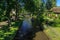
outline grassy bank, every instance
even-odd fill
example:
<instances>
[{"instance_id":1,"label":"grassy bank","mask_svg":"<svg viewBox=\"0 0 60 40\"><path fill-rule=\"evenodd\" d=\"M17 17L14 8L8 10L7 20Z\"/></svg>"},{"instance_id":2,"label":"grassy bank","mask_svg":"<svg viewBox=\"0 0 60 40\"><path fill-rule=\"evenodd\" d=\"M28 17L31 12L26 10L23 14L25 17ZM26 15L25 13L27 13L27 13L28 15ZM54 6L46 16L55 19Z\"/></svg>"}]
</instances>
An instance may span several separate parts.
<instances>
[{"instance_id":1,"label":"grassy bank","mask_svg":"<svg viewBox=\"0 0 60 40\"><path fill-rule=\"evenodd\" d=\"M60 40L60 27L52 27L53 30L49 29L49 28L45 30L46 34L53 40Z\"/></svg>"}]
</instances>

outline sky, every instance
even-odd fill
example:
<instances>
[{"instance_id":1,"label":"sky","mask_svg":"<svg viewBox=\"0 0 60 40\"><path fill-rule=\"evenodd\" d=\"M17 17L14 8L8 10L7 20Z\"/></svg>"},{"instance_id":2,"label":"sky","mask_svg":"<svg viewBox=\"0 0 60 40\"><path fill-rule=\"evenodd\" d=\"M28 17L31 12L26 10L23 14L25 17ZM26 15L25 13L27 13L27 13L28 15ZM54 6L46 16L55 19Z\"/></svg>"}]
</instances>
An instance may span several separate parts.
<instances>
[{"instance_id":1,"label":"sky","mask_svg":"<svg viewBox=\"0 0 60 40\"><path fill-rule=\"evenodd\" d=\"M57 0L57 1L56 5L59 6L60 6L60 0Z\"/></svg>"}]
</instances>

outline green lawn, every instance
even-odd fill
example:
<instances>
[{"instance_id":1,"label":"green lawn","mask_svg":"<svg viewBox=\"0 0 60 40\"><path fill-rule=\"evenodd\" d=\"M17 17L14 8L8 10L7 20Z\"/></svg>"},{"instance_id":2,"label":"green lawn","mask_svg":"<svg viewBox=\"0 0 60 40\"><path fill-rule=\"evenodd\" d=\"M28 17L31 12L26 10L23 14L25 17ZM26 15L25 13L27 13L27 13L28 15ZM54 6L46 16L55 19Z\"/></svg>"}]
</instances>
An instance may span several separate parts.
<instances>
[{"instance_id":1,"label":"green lawn","mask_svg":"<svg viewBox=\"0 0 60 40\"><path fill-rule=\"evenodd\" d=\"M49 29L49 28L45 30L46 34L53 40L60 40L60 27L53 27L53 30Z\"/></svg>"}]
</instances>

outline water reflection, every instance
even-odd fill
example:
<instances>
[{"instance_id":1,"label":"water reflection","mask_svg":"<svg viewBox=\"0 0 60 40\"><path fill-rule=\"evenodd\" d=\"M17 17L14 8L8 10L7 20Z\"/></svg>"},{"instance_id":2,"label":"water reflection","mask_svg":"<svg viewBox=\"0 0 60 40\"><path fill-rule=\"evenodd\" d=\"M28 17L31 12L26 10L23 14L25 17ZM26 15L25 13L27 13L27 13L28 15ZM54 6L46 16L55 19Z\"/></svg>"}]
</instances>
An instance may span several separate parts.
<instances>
[{"instance_id":1,"label":"water reflection","mask_svg":"<svg viewBox=\"0 0 60 40\"><path fill-rule=\"evenodd\" d=\"M20 27L14 39L14 40L33 40L33 39L36 35L34 34L40 30L32 27L32 23L31 19L29 15L26 15L23 21L21 28ZM16 38L17 36L17 39Z\"/></svg>"},{"instance_id":2,"label":"water reflection","mask_svg":"<svg viewBox=\"0 0 60 40\"><path fill-rule=\"evenodd\" d=\"M29 32L32 27L31 19L29 15L25 15L25 17L22 24L21 30L23 34L26 34L27 32L28 30Z\"/></svg>"}]
</instances>

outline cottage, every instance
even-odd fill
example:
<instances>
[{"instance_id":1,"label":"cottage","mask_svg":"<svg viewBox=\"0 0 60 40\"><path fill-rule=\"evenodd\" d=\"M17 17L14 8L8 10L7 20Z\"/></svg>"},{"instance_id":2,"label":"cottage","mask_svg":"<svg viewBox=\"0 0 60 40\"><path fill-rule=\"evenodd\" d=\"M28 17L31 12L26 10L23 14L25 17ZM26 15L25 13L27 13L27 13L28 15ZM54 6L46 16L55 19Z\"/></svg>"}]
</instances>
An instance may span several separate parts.
<instances>
[{"instance_id":1,"label":"cottage","mask_svg":"<svg viewBox=\"0 0 60 40\"><path fill-rule=\"evenodd\" d=\"M60 7L53 7L52 10L54 13L59 14L60 14Z\"/></svg>"},{"instance_id":2,"label":"cottage","mask_svg":"<svg viewBox=\"0 0 60 40\"><path fill-rule=\"evenodd\" d=\"M60 7L54 7L50 10L52 11L56 14L55 17L56 17L60 16Z\"/></svg>"}]
</instances>

